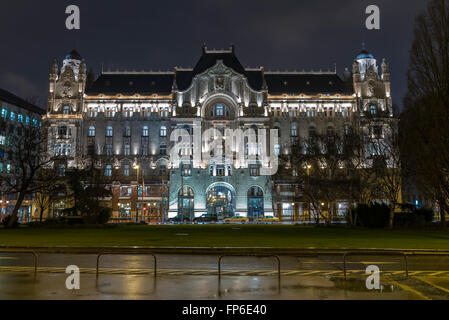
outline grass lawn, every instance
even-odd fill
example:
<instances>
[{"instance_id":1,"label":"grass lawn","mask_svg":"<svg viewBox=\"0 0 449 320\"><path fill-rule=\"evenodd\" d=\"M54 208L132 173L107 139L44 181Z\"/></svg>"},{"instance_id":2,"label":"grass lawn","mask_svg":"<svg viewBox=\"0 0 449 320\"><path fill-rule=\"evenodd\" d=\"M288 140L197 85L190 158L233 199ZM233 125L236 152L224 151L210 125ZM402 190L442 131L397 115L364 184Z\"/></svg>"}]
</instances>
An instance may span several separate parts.
<instances>
[{"instance_id":1,"label":"grass lawn","mask_svg":"<svg viewBox=\"0 0 449 320\"><path fill-rule=\"evenodd\" d=\"M372 230L350 229L339 227L327 227L280 225L163 225L161 226L116 226L101 228L34 228L22 227L18 229L10 230L0 229L0 245L18 246L142 246L227 247L274 247L307 248L311 247L320 248L392 248L415 249L449 249L449 230Z\"/></svg>"}]
</instances>

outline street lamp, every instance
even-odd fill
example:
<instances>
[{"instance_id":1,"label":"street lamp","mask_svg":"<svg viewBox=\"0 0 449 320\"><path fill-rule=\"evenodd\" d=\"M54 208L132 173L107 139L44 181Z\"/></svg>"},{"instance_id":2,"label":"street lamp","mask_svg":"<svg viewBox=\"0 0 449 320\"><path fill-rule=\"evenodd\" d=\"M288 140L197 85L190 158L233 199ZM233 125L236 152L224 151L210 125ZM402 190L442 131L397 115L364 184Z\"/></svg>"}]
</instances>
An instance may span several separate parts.
<instances>
[{"instance_id":1,"label":"street lamp","mask_svg":"<svg viewBox=\"0 0 449 320\"><path fill-rule=\"evenodd\" d=\"M134 164L134 169L138 170L137 171L136 173L137 185L138 189L137 190L137 194L139 191L139 172L140 166L138 164ZM137 208L136 215L136 223L138 223L138 210ZM137 200L138 198L138 193L137 195Z\"/></svg>"}]
</instances>

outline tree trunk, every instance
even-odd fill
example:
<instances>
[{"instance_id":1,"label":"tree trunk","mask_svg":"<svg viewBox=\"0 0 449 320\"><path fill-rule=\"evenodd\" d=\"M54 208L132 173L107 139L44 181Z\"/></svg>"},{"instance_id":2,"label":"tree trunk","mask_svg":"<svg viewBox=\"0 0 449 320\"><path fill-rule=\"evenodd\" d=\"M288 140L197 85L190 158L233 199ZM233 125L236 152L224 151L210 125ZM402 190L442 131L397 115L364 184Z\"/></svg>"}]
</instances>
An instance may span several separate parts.
<instances>
[{"instance_id":1,"label":"tree trunk","mask_svg":"<svg viewBox=\"0 0 449 320\"><path fill-rule=\"evenodd\" d=\"M390 228L388 229L393 229L394 225L394 210L395 206L394 205L390 205L389 222L388 227Z\"/></svg>"},{"instance_id":2,"label":"tree trunk","mask_svg":"<svg viewBox=\"0 0 449 320\"><path fill-rule=\"evenodd\" d=\"M444 228L446 227L446 216L445 218L446 214L446 205L442 204L440 206L440 215L441 227ZM444 202L439 202L442 203Z\"/></svg>"},{"instance_id":3,"label":"tree trunk","mask_svg":"<svg viewBox=\"0 0 449 320\"><path fill-rule=\"evenodd\" d=\"M6 227L9 228L13 227L14 224L18 219L17 215L19 210L21 206L25 196L25 192L21 191L19 194L17 201L10 218Z\"/></svg>"},{"instance_id":4,"label":"tree trunk","mask_svg":"<svg viewBox=\"0 0 449 320\"><path fill-rule=\"evenodd\" d=\"M44 208L41 207L40 210L40 217L39 220L41 224L43 219Z\"/></svg>"}]
</instances>

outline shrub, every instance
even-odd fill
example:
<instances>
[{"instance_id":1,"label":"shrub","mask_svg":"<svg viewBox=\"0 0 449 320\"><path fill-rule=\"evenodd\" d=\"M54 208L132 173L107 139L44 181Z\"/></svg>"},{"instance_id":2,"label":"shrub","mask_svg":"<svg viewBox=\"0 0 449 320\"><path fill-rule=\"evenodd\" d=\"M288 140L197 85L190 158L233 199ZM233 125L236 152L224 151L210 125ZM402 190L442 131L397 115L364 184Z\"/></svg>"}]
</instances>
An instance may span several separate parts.
<instances>
[{"instance_id":1,"label":"shrub","mask_svg":"<svg viewBox=\"0 0 449 320\"><path fill-rule=\"evenodd\" d=\"M18 220L11 215L7 215L2 221L2 225L3 224L5 228L8 228L8 224L10 220L11 219L15 219L14 223L13 224L10 228L17 228L19 225Z\"/></svg>"},{"instance_id":2,"label":"shrub","mask_svg":"<svg viewBox=\"0 0 449 320\"><path fill-rule=\"evenodd\" d=\"M433 210L425 208L414 209L414 210L397 213L395 215L394 223L396 227L424 226L432 222L434 214L433 215Z\"/></svg>"},{"instance_id":3,"label":"shrub","mask_svg":"<svg viewBox=\"0 0 449 320\"><path fill-rule=\"evenodd\" d=\"M387 226L389 218L390 208L386 205L377 203L373 203L369 205L364 204L360 204L355 208L349 211L348 215L352 215L352 221L356 221L355 222L357 226L361 226L367 228L383 228ZM347 215L347 220L350 221L348 216Z\"/></svg>"}]
</instances>

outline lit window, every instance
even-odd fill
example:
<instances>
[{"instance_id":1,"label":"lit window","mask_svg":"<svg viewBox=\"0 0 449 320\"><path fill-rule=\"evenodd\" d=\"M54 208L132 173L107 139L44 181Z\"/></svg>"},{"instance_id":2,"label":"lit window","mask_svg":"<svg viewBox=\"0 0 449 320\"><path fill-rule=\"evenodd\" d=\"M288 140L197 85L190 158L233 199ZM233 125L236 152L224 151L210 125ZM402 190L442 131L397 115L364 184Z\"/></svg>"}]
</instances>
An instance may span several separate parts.
<instances>
[{"instance_id":1,"label":"lit window","mask_svg":"<svg viewBox=\"0 0 449 320\"><path fill-rule=\"evenodd\" d=\"M371 105L370 107L370 111L371 115L376 115L377 113L377 106L375 105Z\"/></svg>"},{"instance_id":2,"label":"lit window","mask_svg":"<svg viewBox=\"0 0 449 320\"><path fill-rule=\"evenodd\" d=\"M25 119L25 124L28 125L29 125L30 121L30 119L27 115Z\"/></svg>"},{"instance_id":3,"label":"lit window","mask_svg":"<svg viewBox=\"0 0 449 320\"><path fill-rule=\"evenodd\" d=\"M89 128L88 136L91 137L95 137L95 127L92 126L90 127Z\"/></svg>"},{"instance_id":4,"label":"lit window","mask_svg":"<svg viewBox=\"0 0 449 320\"><path fill-rule=\"evenodd\" d=\"M2 118L7 118L8 112L8 110L4 108L2 110Z\"/></svg>"},{"instance_id":5,"label":"lit window","mask_svg":"<svg viewBox=\"0 0 449 320\"><path fill-rule=\"evenodd\" d=\"M279 156L280 154L280 144L275 144L274 147L274 152L276 156Z\"/></svg>"},{"instance_id":6,"label":"lit window","mask_svg":"<svg viewBox=\"0 0 449 320\"><path fill-rule=\"evenodd\" d=\"M163 125L160 129L160 137L166 137L167 135L167 128L164 126Z\"/></svg>"},{"instance_id":7,"label":"lit window","mask_svg":"<svg viewBox=\"0 0 449 320\"><path fill-rule=\"evenodd\" d=\"M13 121L15 120L16 116L15 112L11 111L10 114L10 120Z\"/></svg>"},{"instance_id":8,"label":"lit window","mask_svg":"<svg viewBox=\"0 0 449 320\"><path fill-rule=\"evenodd\" d=\"M124 147L124 154L125 156L129 156L130 154L130 146L129 144L125 144Z\"/></svg>"},{"instance_id":9,"label":"lit window","mask_svg":"<svg viewBox=\"0 0 449 320\"><path fill-rule=\"evenodd\" d=\"M66 155L69 156L71 155L71 144L69 144L68 146L67 144Z\"/></svg>"},{"instance_id":10,"label":"lit window","mask_svg":"<svg viewBox=\"0 0 449 320\"><path fill-rule=\"evenodd\" d=\"M38 126L38 122L37 119L32 119L32 123L34 127L37 127Z\"/></svg>"},{"instance_id":11,"label":"lit window","mask_svg":"<svg viewBox=\"0 0 449 320\"><path fill-rule=\"evenodd\" d=\"M18 114L18 122L23 123L23 115L22 114Z\"/></svg>"},{"instance_id":12,"label":"lit window","mask_svg":"<svg viewBox=\"0 0 449 320\"><path fill-rule=\"evenodd\" d=\"M106 137L112 137L113 135L113 130L112 126L108 126L106 129Z\"/></svg>"},{"instance_id":13,"label":"lit window","mask_svg":"<svg viewBox=\"0 0 449 320\"><path fill-rule=\"evenodd\" d=\"M112 166L110 165L106 165L105 170L105 176L110 177L112 176Z\"/></svg>"},{"instance_id":14,"label":"lit window","mask_svg":"<svg viewBox=\"0 0 449 320\"><path fill-rule=\"evenodd\" d=\"M124 176L129 176L130 174L130 165L127 164L125 165L124 166L123 172Z\"/></svg>"},{"instance_id":15,"label":"lit window","mask_svg":"<svg viewBox=\"0 0 449 320\"><path fill-rule=\"evenodd\" d=\"M253 166L251 166L250 169L250 175L253 176L259 176L259 167Z\"/></svg>"},{"instance_id":16,"label":"lit window","mask_svg":"<svg viewBox=\"0 0 449 320\"><path fill-rule=\"evenodd\" d=\"M217 104L216 109L216 115L219 116L223 116L224 112L224 108L222 104Z\"/></svg>"},{"instance_id":17,"label":"lit window","mask_svg":"<svg viewBox=\"0 0 449 320\"><path fill-rule=\"evenodd\" d=\"M0 145L5 145L6 141L6 137L1 135L0 136Z\"/></svg>"},{"instance_id":18,"label":"lit window","mask_svg":"<svg viewBox=\"0 0 449 320\"><path fill-rule=\"evenodd\" d=\"M6 172L8 173L11 173L11 165L12 164L8 163L6 168Z\"/></svg>"},{"instance_id":19,"label":"lit window","mask_svg":"<svg viewBox=\"0 0 449 320\"><path fill-rule=\"evenodd\" d=\"M70 107L68 106L64 106L63 109L63 114L68 115L70 110Z\"/></svg>"},{"instance_id":20,"label":"lit window","mask_svg":"<svg viewBox=\"0 0 449 320\"><path fill-rule=\"evenodd\" d=\"M144 137L148 137L149 135L149 128L146 126L144 126L142 130L142 136Z\"/></svg>"},{"instance_id":21,"label":"lit window","mask_svg":"<svg viewBox=\"0 0 449 320\"><path fill-rule=\"evenodd\" d=\"M291 128L291 136L293 137L297 137L297 128L296 124L293 124Z\"/></svg>"},{"instance_id":22,"label":"lit window","mask_svg":"<svg viewBox=\"0 0 449 320\"><path fill-rule=\"evenodd\" d=\"M110 144L106 144L105 147L105 154L108 155L112 155L112 145Z\"/></svg>"}]
</instances>

